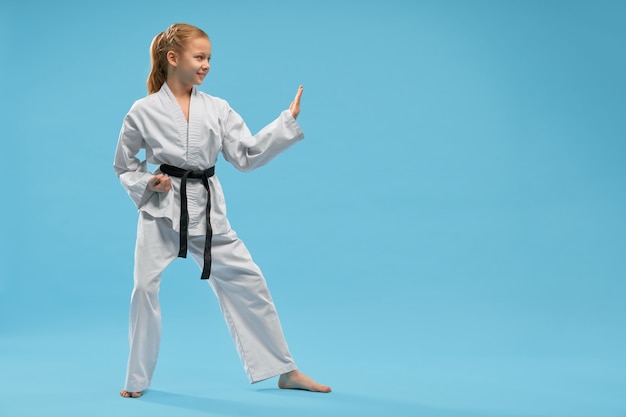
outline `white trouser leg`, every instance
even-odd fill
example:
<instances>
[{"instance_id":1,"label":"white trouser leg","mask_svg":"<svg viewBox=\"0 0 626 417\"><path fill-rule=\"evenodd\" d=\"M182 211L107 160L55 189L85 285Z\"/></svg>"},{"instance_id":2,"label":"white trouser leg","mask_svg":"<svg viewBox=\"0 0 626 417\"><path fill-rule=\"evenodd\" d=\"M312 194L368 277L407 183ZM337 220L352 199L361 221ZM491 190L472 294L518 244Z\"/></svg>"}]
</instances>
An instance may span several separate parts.
<instances>
[{"instance_id":1,"label":"white trouser leg","mask_svg":"<svg viewBox=\"0 0 626 417\"><path fill-rule=\"evenodd\" d=\"M259 268L253 261L247 249L232 229L225 234L212 236L212 258L211 275L209 282L218 299L220 307L250 382L254 383L296 369L293 358L289 352L275 307L263 276ZM198 264L202 268L204 236L190 236L189 241L190 252Z\"/></svg>"},{"instance_id":2,"label":"white trouser leg","mask_svg":"<svg viewBox=\"0 0 626 417\"><path fill-rule=\"evenodd\" d=\"M161 314L158 296L162 271L177 257L179 244L178 235L164 219L155 219L144 213L140 213L137 232L137 239L135 251L134 286L131 298L131 303L129 323L129 333L130 349L126 379L125 390L132 392L138 392L143 391L149 387L156 364L160 344L161 330Z\"/></svg>"}]
</instances>

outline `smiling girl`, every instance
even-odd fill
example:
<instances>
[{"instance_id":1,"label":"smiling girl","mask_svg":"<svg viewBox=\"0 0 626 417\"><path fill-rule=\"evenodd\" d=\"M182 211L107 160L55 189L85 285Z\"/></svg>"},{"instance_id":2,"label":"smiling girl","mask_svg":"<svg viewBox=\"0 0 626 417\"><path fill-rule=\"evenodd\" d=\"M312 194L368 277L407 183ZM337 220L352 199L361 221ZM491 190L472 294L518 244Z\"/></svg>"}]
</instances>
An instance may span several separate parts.
<instances>
[{"instance_id":1,"label":"smiling girl","mask_svg":"<svg viewBox=\"0 0 626 417\"><path fill-rule=\"evenodd\" d=\"M139 211L135 256L134 279L130 311L130 350L125 386L120 393L125 398L138 398L149 388L158 355L161 331L161 316L158 295L162 271L177 257L186 257L188 251L202 269L201 278L207 280L215 294L251 384L277 375L279 388L331 392L330 387L318 383L298 371L286 344L274 304L262 273L228 222L223 192L214 170L219 153L239 170L248 171L261 166L304 137L296 119L300 111L300 102L303 90L300 86L293 102L279 117L253 136L242 118L223 100L196 90L210 70L211 43L205 32L188 24L175 24L155 37L150 47L152 66L147 83L149 95L135 102L123 121L114 161L115 172ZM147 163L159 165L154 173L148 172ZM147 158L142 161L137 156L142 148Z\"/></svg>"}]
</instances>

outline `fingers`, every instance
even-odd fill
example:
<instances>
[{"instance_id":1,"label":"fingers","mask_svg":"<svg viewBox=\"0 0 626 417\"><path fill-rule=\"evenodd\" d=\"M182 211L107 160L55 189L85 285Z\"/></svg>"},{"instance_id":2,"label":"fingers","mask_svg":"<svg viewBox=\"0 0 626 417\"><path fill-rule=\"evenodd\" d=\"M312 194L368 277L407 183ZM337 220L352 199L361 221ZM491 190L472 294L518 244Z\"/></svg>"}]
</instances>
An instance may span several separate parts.
<instances>
[{"instance_id":1,"label":"fingers","mask_svg":"<svg viewBox=\"0 0 626 417\"><path fill-rule=\"evenodd\" d=\"M304 86L300 85L297 91L294 101L299 107L301 98L303 91L303 87Z\"/></svg>"},{"instance_id":2,"label":"fingers","mask_svg":"<svg viewBox=\"0 0 626 417\"><path fill-rule=\"evenodd\" d=\"M304 86L300 85L297 92L295 97L289 108L294 119L296 119L300 112L300 104L301 98L303 91L303 87Z\"/></svg>"},{"instance_id":3,"label":"fingers","mask_svg":"<svg viewBox=\"0 0 626 417\"><path fill-rule=\"evenodd\" d=\"M166 192L170 191L171 187L171 178L165 175L161 174L157 174L150 179L148 184L148 188L152 191L159 192Z\"/></svg>"}]
</instances>

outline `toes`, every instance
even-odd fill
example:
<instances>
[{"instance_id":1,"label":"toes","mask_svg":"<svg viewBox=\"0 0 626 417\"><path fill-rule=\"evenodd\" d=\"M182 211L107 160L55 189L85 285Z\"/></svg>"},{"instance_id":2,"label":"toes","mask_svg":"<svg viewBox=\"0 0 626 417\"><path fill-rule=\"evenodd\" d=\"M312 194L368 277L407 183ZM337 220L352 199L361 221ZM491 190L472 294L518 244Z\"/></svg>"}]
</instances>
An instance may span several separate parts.
<instances>
[{"instance_id":1,"label":"toes","mask_svg":"<svg viewBox=\"0 0 626 417\"><path fill-rule=\"evenodd\" d=\"M124 398L137 398L141 397L142 393L143 392L130 392L125 390L121 390L120 393L120 395Z\"/></svg>"}]
</instances>

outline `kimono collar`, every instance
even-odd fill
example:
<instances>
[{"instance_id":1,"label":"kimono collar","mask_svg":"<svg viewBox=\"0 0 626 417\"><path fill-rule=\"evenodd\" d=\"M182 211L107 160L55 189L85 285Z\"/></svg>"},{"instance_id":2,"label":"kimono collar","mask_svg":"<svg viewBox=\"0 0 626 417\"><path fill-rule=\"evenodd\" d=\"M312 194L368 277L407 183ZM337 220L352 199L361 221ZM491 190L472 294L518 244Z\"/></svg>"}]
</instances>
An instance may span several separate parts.
<instances>
[{"instance_id":1,"label":"kimono collar","mask_svg":"<svg viewBox=\"0 0 626 417\"><path fill-rule=\"evenodd\" d=\"M187 164L179 168L198 167L203 167L204 164L197 160L198 150L202 145L204 138L203 120L205 120L206 109L203 104L202 95L194 86L191 93L188 118L189 121L186 120L182 110L175 97L167 84L168 83L164 83L160 91L164 105L167 111L172 118L177 128L177 135L180 142L186 144Z\"/></svg>"},{"instance_id":2,"label":"kimono collar","mask_svg":"<svg viewBox=\"0 0 626 417\"><path fill-rule=\"evenodd\" d=\"M173 92L172 92L167 83L168 82L164 82L160 90L161 90L171 97L173 99L175 99ZM191 97L193 97L197 95L197 90L196 86L192 86Z\"/></svg>"},{"instance_id":3,"label":"kimono collar","mask_svg":"<svg viewBox=\"0 0 626 417\"><path fill-rule=\"evenodd\" d=\"M192 86L192 89L190 98L189 123L185 118L184 114L173 93L166 82L162 86L159 92L163 96L164 102L170 114L173 118L179 130L179 135L182 139L186 137L188 133L188 127L193 124L199 122L197 111L197 101L199 100L200 96L195 86Z\"/></svg>"}]
</instances>

